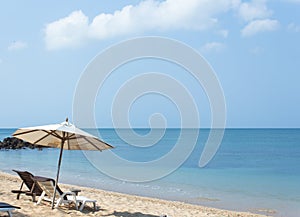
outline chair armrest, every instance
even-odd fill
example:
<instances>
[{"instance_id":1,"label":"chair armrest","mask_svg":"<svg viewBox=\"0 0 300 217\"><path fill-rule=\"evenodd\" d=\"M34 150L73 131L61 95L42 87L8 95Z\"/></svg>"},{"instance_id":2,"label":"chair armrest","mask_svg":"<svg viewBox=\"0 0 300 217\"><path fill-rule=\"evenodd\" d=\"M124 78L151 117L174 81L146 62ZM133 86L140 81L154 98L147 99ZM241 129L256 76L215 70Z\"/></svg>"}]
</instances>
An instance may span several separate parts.
<instances>
[{"instance_id":1,"label":"chair armrest","mask_svg":"<svg viewBox=\"0 0 300 217\"><path fill-rule=\"evenodd\" d=\"M64 198L68 196L73 196L75 202L76 200L76 194L73 192L64 192L61 196L61 198Z\"/></svg>"},{"instance_id":2,"label":"chair armrest","mask_svg":"<svg viewBox=\"0 0 300 217\"><path fill-rule=\"evenodd\" d=\"M62 196L71 195L77 196L76 195L74 192L68 191L69 192L64 192Z\"/></svg>"},{"instance_id":3,"label":"chair armrest","mask_svg":"<svg viewBox=\"0 0 300 217\"><path fill-rule=\"evenodd\" d=\"M24 190L26 191L18 190L11 190L12 193L25 193L23 194L30 192L28 191Z\"/></svg>"}]
</instances>

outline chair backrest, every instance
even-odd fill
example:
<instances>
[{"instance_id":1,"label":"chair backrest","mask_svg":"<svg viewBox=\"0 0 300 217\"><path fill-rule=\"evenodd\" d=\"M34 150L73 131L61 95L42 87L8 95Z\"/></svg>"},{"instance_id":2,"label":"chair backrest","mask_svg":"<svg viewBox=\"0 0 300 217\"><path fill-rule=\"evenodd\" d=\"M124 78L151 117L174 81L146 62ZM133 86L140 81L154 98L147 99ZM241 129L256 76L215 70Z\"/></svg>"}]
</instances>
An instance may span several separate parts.
<instances>
[{"instance_id":1,"label":"chair backrest","mask_svg":"<svg viewBox=\"0 0 300 217\"><path fill-rule=\"evenodd\" d=\"M55 180L50 178L34 176L33 179L34 180L36 181L43 191L45 191L45 192L47 196L52 198L54 194L55 184ZM56 196L54 197L58 199L63 193L63 192L59 187L57 184Z\"/></svg>"},{"instance_id":2,"label":"chair backrest","mask_svg":"<svg viewBox=\"0 0 300 217\"><path fill-rule=\"evenodd\" d=\"M40 186L36 185L33 179L33 174L31 174L31 173L27 171L24 171L12 170L17 173L27 187L32 193L37 193L35 194L40 195L42 192L42 188L41 190Z\"/></svg>"}]
</instances>

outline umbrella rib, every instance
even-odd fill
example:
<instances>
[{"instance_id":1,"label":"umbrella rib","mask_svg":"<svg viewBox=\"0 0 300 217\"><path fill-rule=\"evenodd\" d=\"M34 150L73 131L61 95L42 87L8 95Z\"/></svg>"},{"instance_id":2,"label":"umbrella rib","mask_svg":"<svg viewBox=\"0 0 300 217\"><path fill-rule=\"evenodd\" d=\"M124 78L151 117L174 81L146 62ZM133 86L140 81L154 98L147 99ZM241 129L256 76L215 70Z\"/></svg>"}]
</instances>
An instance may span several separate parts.
<instances>
[{"instance_id":1,"label":"umbrella rib","mask_svg":"<svg viewBox=\"0 0 300 217\"><path fill-rule=\"evenodd\" d=\"M56 130L51 130L50 134L62 140L64 138L62 137L58 134L57 135ZM48 131L43 131L46 132Z\"/></svg>"},{"instance_id":2,"label":"umbrella rib","mask_svg":"<svg viewBox=\"0 0 300 217\"><path fill-rule=\"evenodd\" d=\"M36 144L50 135L50 133L46 132L49 133L39 139L32 144Z\"/></svg>"},{"instance_id":3,"label":"umbrella rib","mask_svg":"<svg viewBox=\"0 0 300 217\"><path fill-rule=\"evenodd\" d=\"M36 130L25 131L27 132L14 133L13 136L17 136L25 134L35 132L40 130L34 129Z\"/></svg>"},{"instance_id":4,"label":"umbrella rib","mask_svg":"<svg viewBox=\"0 0 300 217\"><path fill-rule=\"evenodd\" d=\"M96 140L101 142L110 147L111 148L115 148L113 146L103 141L98 139L99 138L95 138Z\"/></svg>"},{"instance_id":5,"label":"umbrella rib","mask_svg":"<svg viewBox=\"0 0 300 217\"><path fill-rule=\"evenodd\" d=\"M89 140L85 137L82 138L87 141L90 145L94 146L97 150L102 151L101 149L100 149L96 146Z\"/></svg>"},{"instance_id":6,"label":"umbrella rib","mask_svg":"<svg viewBox=\"0 0 300 217\"><path fill-rule=\"evenodd\" d=\"M72 136L76 136L72 138L70 138L71 136L69 138L70 140L77 139L85 139L87 142L92 143L91 141L86 139L87 137L86 136L73 134ZM103 143L111 148L112 148L114 147L109 144L103 141L98 139L99 138L94 137L92 138L98 141Z\"/></svg>"},{"instance_id":7,"label":"umbrella rib","mask_svg":"<svg viewBox=\"0 0 300 217\"><path fill-rule=\"evenodd\" d=\"M73 133L71 134L66 138L70 139L74 139L87 137L87 136L79 134ZM92 136L89 137L94 137L96 140L96 137Z\"/></svg>"},{"instance_id":8,"label":"umbrella rib","mask_svg":"<svg viewBox=\"0 0 300 217\"><path fill-rule=\"evenodd\" d=\"M74 139L71 137L75 136L75 133L71 133L71 134L67 136L67 139Z\"/></svg>"},{"instance_id":9,"label":"umbrella rib","mask_svg":"<svg viewBox=\"0 0 300 217\"><path fill-rule=\"evenodd\" d=\"M50 135L52 135L56 137L61 138L61 137L52 130L50 132L45 130L41 130L46 133L47 133L47 134L39 139L32 144L36 144Z\"/></svg>"},{"instance_id":10,"label":"umbrella rib","mask_svg":"<svg viewBox=\"0 0 300 217\"><path fill-rule=\"evenodd\" d=\"M81 138L85 138L85 136L81 135L77 135L73 134L72 136L75 136L71 138L70 136L69 139L70 140L72 140Z\"/></svg>"}]
</instances>

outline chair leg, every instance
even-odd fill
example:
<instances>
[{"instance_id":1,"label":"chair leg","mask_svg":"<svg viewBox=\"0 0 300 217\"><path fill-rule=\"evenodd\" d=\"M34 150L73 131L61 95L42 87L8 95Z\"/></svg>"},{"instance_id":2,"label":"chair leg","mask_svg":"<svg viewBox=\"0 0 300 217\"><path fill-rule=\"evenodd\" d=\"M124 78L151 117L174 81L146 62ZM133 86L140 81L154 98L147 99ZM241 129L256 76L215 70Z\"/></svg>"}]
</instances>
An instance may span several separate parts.
<instances>
[{"instance_id":1,"label":"chair leg","mask_svg":"<svg viewBox=\"0 0 300 217\"><path fill-rule=\"evenodd\" d=\"M12 217L12 215L11 211L7 211L9 217Z\"/></svg>"},{"instance_id":2,"label":"chair leg","mask_svg":"<svg viewBox=\"0 0 300 217\"><path fill-rule=\"evenodd\" d=\"M57 200L55 207L55 208L59 208L58 207L62 202L63 201L61 197Z\"/></svg>"},{"instance_id":3,"label":"chair leg","mask_svg":"<svg viewBox=\"0 0 300 217\"><path fill-rule=\"evenodd\" d=\"M20 187L20 190L18 191L20 191L17 195L17 200L19 200L21 193L22 188L24 184L24 181L23 181Z\"/></svg>"},{"instance_id":4,"label":"chair leg","mask_svg":"<svg viewBox=\"0 0 300 217\"><path fill-rule=\"evenodd\" d=\"M36 194L34 193L33 192L32 197L33 202L36 202Z\"/></svg>"},{"instance_id":5,"label":"chair leg","mask_svg":"<svg viewBox=\"0 0 300 217\"><path fill-rule=\"evenodd\" d=\"M37 202L38 205L42 200L44 197L46 193L47 192L43 191Z\"/></svg>"},{"instance_id":6,"label":"chair leg","mask_svg":"<svg viewBox=\"0 0 300 217\"><path fill-rule=\"evenodd\" d=\"M32 188L31 187L30 191L32 195L33 202L37 202L35 201L36 193L34 193L35 185L36 187L36 182L34 182Z\"/></svg>"},{"instance_id":7,"label":"chair leg","mask_svg":"<svg viewBox=\"0 0 300 217\"><path fill-rule=\"evenodd\" d=\"M80 207L80 202L76 200L75 203L75 207L77 211L78 209L78 204Z\"/></svg>"},{"instance_id":8,"label":"chair leg","mask_svg":"<svg viewBox=\"0 0 300 217\"><path fill-rule=\"evenodd\" d=\"M79 209L81 211L82 211L85 205L86 201L84 200L83 200L81 205Z\"/></svg>"}]
</instances>

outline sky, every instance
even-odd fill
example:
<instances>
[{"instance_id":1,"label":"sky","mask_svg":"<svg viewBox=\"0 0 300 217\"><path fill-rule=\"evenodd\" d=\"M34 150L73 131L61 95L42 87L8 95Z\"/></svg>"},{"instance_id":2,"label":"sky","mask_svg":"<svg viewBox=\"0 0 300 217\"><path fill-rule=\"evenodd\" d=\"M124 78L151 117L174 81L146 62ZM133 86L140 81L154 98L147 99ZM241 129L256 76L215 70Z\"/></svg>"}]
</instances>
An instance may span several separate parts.
<instances>
[{"instance_id":1,"label":"sky","mask_svg":"<svg viewBox=\"0 0 300 217\"><path fill-rule=\"evenodd\" d=\"M224 92L226 107L226 128L289 128L300 127L300 60L300 0L252 0L248 1L236 0L172 0L160 1L156 0L96 1L67 1L63 0L39 1L30 0L24 1L6 0L1 1L0 14L1 35L0 40L0 87L1 97L0 128L13 128L61 122L68 116L72 119L73 100L77 85L88 64L99 54L111 46L133 38L148 36L169 38L188 45L202 55L212 67ZM209 99L199 84L183 69L174 64L161 60L145 59L126 64L113 72L99 91L95 103L95 117L98 127L113 127L111 112L115 92L133 77L144 73L155 72L164 73L171 76L188 88L198 108L201 123L200 127L210 127L211 117ZM132 103L127 115L132 127L148 127L151 115L159 113L163 114L168 127L180 127L181 115L180 110L172 100L159 94L147 94Z\"/></svg>"}]
</instances>

